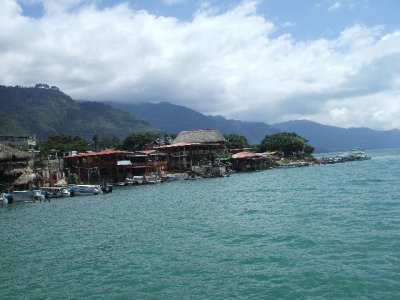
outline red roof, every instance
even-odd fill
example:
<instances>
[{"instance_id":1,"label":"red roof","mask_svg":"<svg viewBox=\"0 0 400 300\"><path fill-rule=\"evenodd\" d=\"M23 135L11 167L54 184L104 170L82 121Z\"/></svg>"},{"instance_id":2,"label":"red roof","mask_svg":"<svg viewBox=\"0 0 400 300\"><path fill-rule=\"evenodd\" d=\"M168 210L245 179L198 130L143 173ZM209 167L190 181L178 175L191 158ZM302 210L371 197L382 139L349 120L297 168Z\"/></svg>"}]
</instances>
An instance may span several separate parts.
<instances>
[{"instance_id":1,"label":"red roof","mask_svg":"<svg viewBox=\"0 0 400 300\"><path fill-rule=\"evenodd\" d=\"M105 150L98 152L94 152L75 154L77 155L66 156L65 158L81 157L98 156L102 155L119 154L128 154L132 152L127 151L123 151L112 149L105 149Z\"/></svg>"}]
</instances>

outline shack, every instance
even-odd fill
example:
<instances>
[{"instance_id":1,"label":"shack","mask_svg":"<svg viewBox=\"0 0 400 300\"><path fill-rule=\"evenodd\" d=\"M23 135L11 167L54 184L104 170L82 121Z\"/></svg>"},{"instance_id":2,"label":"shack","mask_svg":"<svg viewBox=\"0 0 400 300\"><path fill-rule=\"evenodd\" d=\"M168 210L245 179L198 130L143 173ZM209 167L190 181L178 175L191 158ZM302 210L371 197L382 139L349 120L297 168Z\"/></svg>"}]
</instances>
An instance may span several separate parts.
<instances>
[{"instance_id":1,"label":"shack","mask_svg":"<svg viewBox=\"0 0 400 300\"><path fill-rule=\"evenodd\" d=\"M131 152L112 149L108 149L98 152L93 152L77 154L64 157L64 166L69 177L73 173L77 175L79 181L85 183L112 183L124 181L128 177L132 177L131 168L132 164L128 156Z\"/></svg>"},{"instance_id":2,"label":"shack","mask_svg":"<svg viewBox=\"0 0 400 300\"><path fill-rule=\"evenodd\" d=\"M232 166L231 166L234 171L252 171L264 169L270 166L266 163L265 158L265 157L260 154L248 152L238 152L240 153L233 154L232 157Z\"/></svg>"}]
</instances>

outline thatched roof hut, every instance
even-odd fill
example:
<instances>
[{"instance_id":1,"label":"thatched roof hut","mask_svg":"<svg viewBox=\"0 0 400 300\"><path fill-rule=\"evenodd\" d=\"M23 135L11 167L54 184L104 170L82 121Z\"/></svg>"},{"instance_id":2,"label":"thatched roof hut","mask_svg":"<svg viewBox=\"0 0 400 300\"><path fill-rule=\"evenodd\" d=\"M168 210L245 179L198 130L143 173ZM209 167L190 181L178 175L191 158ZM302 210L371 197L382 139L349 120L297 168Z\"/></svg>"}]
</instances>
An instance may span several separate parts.
<instances>
[{"instance_id":1,"label":"thatched roof hut","mask_svg":"<svg viewBox=\"0 0 400 300\"><path fill-rule=\"evenodd\" d=\"M179 134L172 143L173 144L184 143L226 143L227 141L221 132L215 129L201 129L199 130L183 131L179 133Z\"/></svg>"},{"instance_id":2,"label":"thatched roof hut","mask_svg":"<svg viewBox=\"0 0 400 300\"><path fill-rule=\"evenodd\" d=\"M31 158L31 154L27 152L16 149L6 145L0 144L0 162L9 161L28 160Z\"/></svg>"},{"instance_id":3,"label":"thatched roof hut","mask_svg":"<svg viewBox=\"0 0 400 300\"><path fill-rule=\"evenodd\" d=\"M37 179L37 175L33 173L25 173L23 174L13 182L13 185L16 186L26 185L30 183L35 182Z\"/></svg>"}]
</instances>

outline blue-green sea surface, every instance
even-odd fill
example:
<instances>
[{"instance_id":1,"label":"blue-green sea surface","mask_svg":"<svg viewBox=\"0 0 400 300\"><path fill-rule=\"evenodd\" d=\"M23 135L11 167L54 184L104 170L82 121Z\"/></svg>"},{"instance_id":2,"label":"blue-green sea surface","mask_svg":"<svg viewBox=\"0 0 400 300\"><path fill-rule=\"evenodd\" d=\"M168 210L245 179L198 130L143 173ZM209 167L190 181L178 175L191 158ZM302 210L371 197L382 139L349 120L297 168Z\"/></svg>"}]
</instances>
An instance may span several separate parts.
<instances>
[{"instance_id":1,"label":"blue-green sea surface","mask_svg":"<svg viewBox=\"0 0 400 300\"><path fill-rule=\"evenodd\" d=\"M112 194L58 199L43 203L0 205L0 299L63 299L67 298L110 299L321 299L400 299L400 150L370 151L372 159L367 161L289 169L279 169L250 173L235 174L228 178L173 182L150 186L136 186L116 188Z\"/></svg>"}]
</instances>

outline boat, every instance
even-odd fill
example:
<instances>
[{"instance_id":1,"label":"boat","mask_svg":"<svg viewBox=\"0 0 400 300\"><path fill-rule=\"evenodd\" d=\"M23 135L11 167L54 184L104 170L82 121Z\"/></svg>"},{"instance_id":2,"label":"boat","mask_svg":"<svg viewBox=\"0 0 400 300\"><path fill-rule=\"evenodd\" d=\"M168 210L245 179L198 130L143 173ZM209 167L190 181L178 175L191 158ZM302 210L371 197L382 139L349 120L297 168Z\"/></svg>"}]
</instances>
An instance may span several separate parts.
<instances>
[{"instance_id":1,"label":"boat","mask_svg":"<svg viewBox=\"0 0 400 300\"><path fill-rule=\"evenodd\" d=\"M372 158L366 155L364 150L360 148L355 148L350 151L350 152L342 154L336 156L326 157L322 157L321 161L320 162L324 164L331 164L347 162L358 161L368 160Z\"/></svg>"},{"instance_id":2,"label":"boat","mask_svg":"<svg viewBox=\"0 0 400 300\"><path fill-rule=\"evenodd\" d=\"M70 192L67 187L42 187L41 189L45 194L46 197L46 193L49 198L53 198L68 197L70 196Z\"/></svg>"},{"instance_id":3,"label":"boat","mask_svg":"<svg viewBox=\"0 0 400 300\"><path fill-rule=\"evenodd\" d=\"M150 176L145 176L144 180L146 180L142 183L147 184L154 184L161 183L162 181L160 177L156 175L152 175Z\"/></svg>"},{"instance_id":4,"label":"boat","mask_svg":"<svg viewBox=\"0 0 400 300\"><path fill-rule=\"evenodd\" d=\"M357 160L355 161L363 160L367 160L372 158L366 155L364 150L360 148L354 148L356 149L352 149L352 151L348 154L349 160Z\"/></svg>"},{"instance_id":5,"label":"boat","mask_svg":"<svg viewBox=\"0 0 400 300\"><path fill-rule=\"evenodd\" d=\"M142 176L134 176L131 178L126 178L126 183L130 185L135 184L133 185L139 184L143 184L144 182L144 177Z\"/></svg>"},{"instance_id":6,"label":"boat","mask_svg":"<svg viewBox=\"0 0 400 300\"><path fill-rule=\"evenodd\" d=\"M70 195L71 197L81 195L98 195L98 194L103 191L99 185L69 185L68 188L70 192Z\"/></svg>"},{"instance_id":7,"label":"boat","mask_svg":"<svg viewBox=\"0 0 400 300\"><path fill-rule=\"evenodd\" d=\"M13 201L12 195L7 193L0 193L0 204L12 203Z\"/></svg>"},{"instance_id":8,"label":"boat","mask_svg":"<svg viewBox=\"0 0 400 300\"><path fill-rule=\"evenodd\" d=\"M8 198L8 203L17 202L33 202L45 200L45 197L41 190L27 190L23 191L15 191L12 193L10 195L12 199Z\"/></svg>"}]
</instances>

